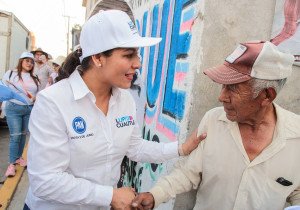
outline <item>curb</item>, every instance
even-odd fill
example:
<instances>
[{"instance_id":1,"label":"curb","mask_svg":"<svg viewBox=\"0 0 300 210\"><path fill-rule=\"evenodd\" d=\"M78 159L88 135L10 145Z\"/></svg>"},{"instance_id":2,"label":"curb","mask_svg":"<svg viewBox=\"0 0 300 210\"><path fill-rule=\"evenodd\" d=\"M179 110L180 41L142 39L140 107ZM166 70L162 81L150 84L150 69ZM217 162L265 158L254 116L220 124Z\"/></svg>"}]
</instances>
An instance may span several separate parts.
<instances>
[{"instance_id":1,"label":"curb","mask_svg":"<svg viewBox=\"0 0 300 210\"><path fill-rule=\"evenodd\" d=\"M17 187L19 182L20 182L22 176L25 169L25 168L18 165L16 165L16 174L14 177L10 177L6 179L3 185L0 190L0 210L6 210L8 207L12 199ZM24 149L23 155L22 155L25 160L27 160L27 144L26 147Z\"/></svg>"}]
</instances>

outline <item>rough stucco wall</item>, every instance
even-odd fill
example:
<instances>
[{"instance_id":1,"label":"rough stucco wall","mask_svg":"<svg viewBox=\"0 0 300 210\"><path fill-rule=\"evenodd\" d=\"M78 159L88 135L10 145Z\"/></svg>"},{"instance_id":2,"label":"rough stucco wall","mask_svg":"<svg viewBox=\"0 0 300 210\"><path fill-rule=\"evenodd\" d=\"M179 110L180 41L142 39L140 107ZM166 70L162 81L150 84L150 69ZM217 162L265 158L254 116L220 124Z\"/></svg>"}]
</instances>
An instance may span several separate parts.
<instances>
[{"instance_id":1,"label":"rough stucco wall","mask_svg":"<svg viewBox=\"0 0 300 210\"><path fill-rule=\"evenodd\" d=\"M298 66L294 66L293 69L292 76L289 77L286 84L281 91L275 101L278 104L282 107L299 115L300 113L300 67Z\"/></svg>"},{"instance_id":2,"label":"rough stucco wall","mask_svg":"<svg viewBox=\"0 0 300 210\"><path fill-rule=\"evenodd\" d=\"M203 50L201 55L197 73L194 78L193 95L193 105L191 109L191 113L190 124L192 129L197 126L204 113L213 107L222 105L218 101L218 96L221 86L213 82L206 76L202 73L204 69L222 64L227 55L229 55L238 43L250 40L266 40L270 39L271 30L275 5L273 0L254 0L250 1L246 0L227 0L223 1L205 1L204 18L204 27L200 45ZM197 33L195 30L191 33Z\"/></svg>"}]
</instances>

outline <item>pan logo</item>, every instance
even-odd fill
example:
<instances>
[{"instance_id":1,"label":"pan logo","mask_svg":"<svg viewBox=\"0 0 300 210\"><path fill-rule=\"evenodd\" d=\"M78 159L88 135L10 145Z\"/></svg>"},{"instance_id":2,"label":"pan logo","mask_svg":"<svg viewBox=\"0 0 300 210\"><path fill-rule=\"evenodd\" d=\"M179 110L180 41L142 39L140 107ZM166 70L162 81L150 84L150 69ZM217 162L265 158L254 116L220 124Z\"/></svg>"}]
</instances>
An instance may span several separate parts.
<instances>
[{"instance_id":1,"label":"pan logo","mask_svg":"<svg viewBox=\"0 0 300 210\"><path fill-rule=\"evenodd\" d=\"M76 133L81 134L85 132L86 130L86 123L84 119L80 117L76 117L73 119L72 126L73 128Z\"/></svg>"}]
</instances>

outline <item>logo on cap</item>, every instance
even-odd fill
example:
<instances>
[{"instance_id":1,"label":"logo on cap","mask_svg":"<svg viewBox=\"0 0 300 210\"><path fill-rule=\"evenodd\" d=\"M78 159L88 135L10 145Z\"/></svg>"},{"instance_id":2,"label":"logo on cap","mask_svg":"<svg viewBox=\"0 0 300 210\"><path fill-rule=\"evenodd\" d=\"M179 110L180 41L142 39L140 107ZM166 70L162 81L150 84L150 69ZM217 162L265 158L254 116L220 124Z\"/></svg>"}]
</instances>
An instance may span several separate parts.
<instances>
[{"instance_id":1,"label":"logo on cap","mask_svg":"<svg viewBox=\"0 0 300 210\"><path fill-rule=\"evenodd\" d=\"M137 32L137 29L135 25L131 20L129 23L128 21L129 28L130 26L131 31Z\"/></svg>"},{"instance_id":2,"label":"logo on cap","mask_svg":"<svg viewBox=\"0 0 300 210\"><path fill-rule=\"evenodd\" d=\"M224 60L230 63L234 63L237 59L243 55L247 49L247 47L243 45L239 44L232 54L231 54Z\"/></svg>"},{"instance_id":3,"label":"logo on cap","mask_svg":"<svg viewBox=\"0 0 300 210\"><path fill-rule=\"evenodd\" d=\"M80 117L76 117L73 119L72 126L73 128L76 133L81 134L85 132L86 130L86 123L84 119Z\"/></svg>"}]
</instances>

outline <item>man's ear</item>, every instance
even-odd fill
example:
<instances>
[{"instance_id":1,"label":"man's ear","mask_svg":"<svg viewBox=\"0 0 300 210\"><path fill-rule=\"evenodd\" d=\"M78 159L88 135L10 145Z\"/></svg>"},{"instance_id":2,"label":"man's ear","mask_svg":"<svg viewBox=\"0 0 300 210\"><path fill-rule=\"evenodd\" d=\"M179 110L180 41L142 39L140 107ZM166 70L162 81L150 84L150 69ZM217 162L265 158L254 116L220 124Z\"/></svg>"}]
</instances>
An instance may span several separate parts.
<instances>
[{"instance_id":1,"label":"man's ear","mask_svg":"<svg viewBox=\"0 0 300 210\"><path fill-rule=\"evenodd\" d=\"M263 103L269 104L272 103L275 98L276 98L277 94L274 88L272 87L268 87L270 88L265 89L265 96L266 96L264 100L263 99Z\"/></svg>"}]
</instances>

